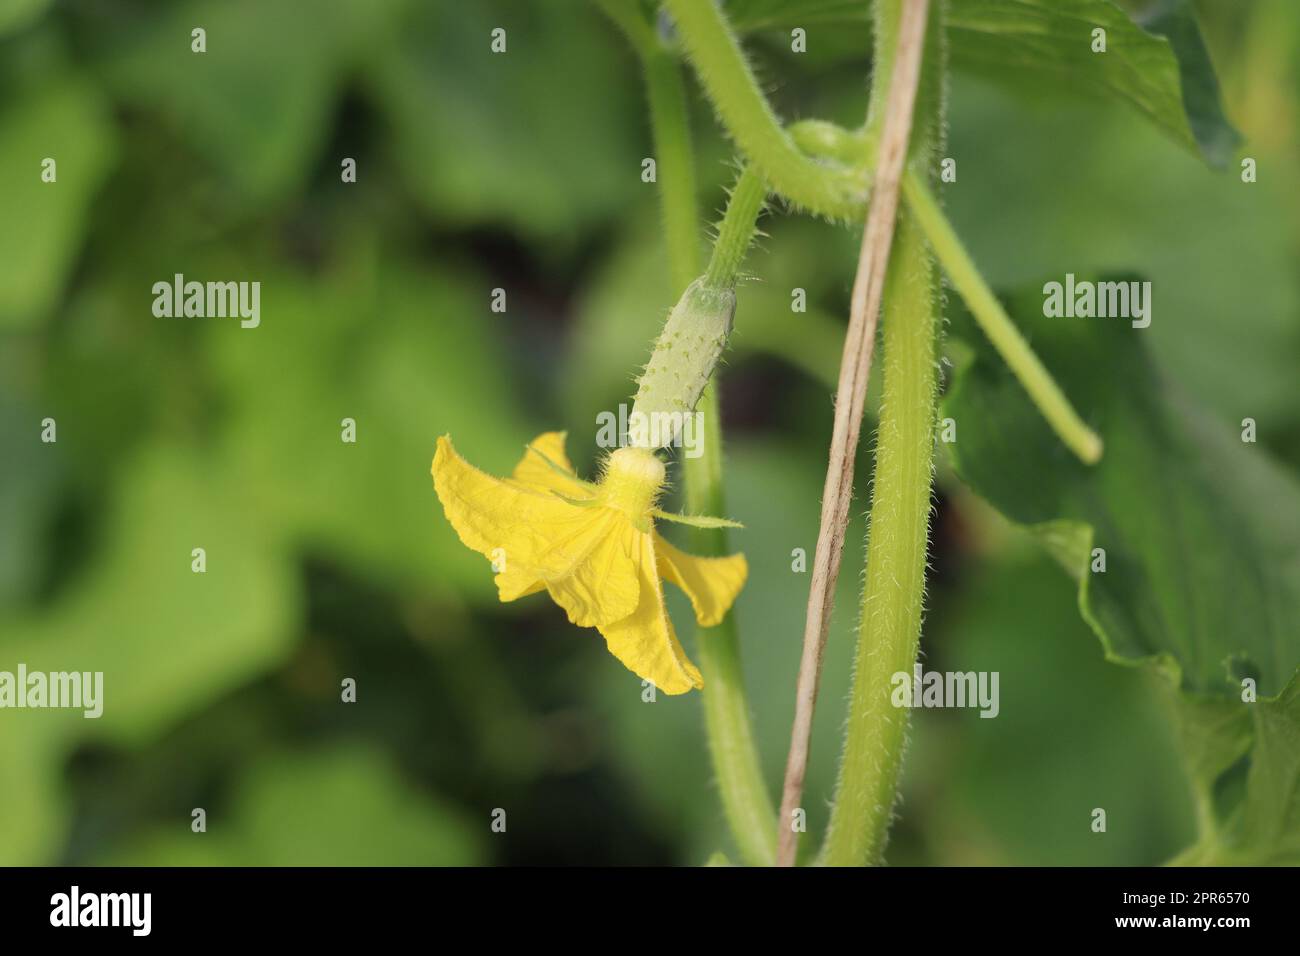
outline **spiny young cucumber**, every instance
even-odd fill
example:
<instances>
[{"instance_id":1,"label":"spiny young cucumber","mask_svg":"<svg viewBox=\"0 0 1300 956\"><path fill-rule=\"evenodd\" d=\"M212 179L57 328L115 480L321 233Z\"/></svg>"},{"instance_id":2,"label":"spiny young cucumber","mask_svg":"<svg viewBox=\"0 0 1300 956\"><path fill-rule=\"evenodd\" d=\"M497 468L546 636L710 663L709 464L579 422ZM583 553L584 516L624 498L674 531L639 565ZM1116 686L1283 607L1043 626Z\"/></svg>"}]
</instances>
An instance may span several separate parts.
<instances>
[{"instance_id":1,"label":"spiny young cucumber","mask_svg":"<svg viewBox=\"0 0 1300 956\"><path fill-rule=\"evenodd\" d=\"M640 377L632 412L632 420L657 423L658 427L647 429L634 439L647 447L665 447L675 440L682 427L686 415L693 411L725 347L732 328L735 306L734 288L710 285L701 277L690 284L674 307L659 336L648 364Z\"/></svg>"}]
</instances>

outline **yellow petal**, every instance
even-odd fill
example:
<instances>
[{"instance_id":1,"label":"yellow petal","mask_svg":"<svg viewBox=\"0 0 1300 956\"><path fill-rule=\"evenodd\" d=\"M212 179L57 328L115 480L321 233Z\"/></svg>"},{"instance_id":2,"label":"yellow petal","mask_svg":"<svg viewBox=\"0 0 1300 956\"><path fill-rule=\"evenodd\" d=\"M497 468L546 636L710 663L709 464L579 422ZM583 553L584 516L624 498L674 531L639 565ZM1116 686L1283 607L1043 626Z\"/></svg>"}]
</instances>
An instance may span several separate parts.
<instances>
[{"instance_id":1,"label":"yellow petal","mask_svg":"<svg viewBox=\"0 0 1300 956\"><path fill-rule=\"evenodd\" d=\"M684 693L704 685L697 667L689 661L674 631L665 608L656 563L653 535L639 533L636 564L640 583L638 604L634 613L616 623L599 627L611 653L638 676L652 681L659 690L671 695Z\"/></svg>"},{"instance_id":2,"label":"yellow petal","mask_svg":"<svg viewBox=\"0 0 1300 956\"><path fill-rule=\"evenodd\" d=\"M648 536L634 528L626 515L608 508L591 508L601 518L590 526L590 550L564 573L544 576L547 588L555 602L565 609L571 622L580 626L589 627L612 623L631 615L638 607L642 585L638 569L641 539Z\"/></svg>"},{"instance_id":3,"label":"yellow petal","mask_svg":"<svg viewBox=\"0 0 1300 956\"><path fill-rule=\"evenodd\" d=\"M515 468L512 476L514 480L534 490L546 492L556 492L571 498L591 498L591 492L578 478L565 452L565 432L546 432L534 439Z\"/></svg>"},{"instance_id":4,"label":"yellow petal","mask_svg":"<svg viewBox=\"0 0 1300 956\"><path fill-rule=\"evenodd\" d=\"M433 466L435 486L449 520L467 546L506 566L496 579L500 599L506 603L546 587L574 624L589 627L612 622L630 615L637 607L641 587L636 568L637 533L625 516L608 508L575 506L547 492L536 491L488 475L474 468L457 455L448 437L440 438ZM554 475L554 471L542 461L541 466Z\"/></svg>"},{"instance_id":5,"label":"yellow petal","mask_svg":"<svg viewBox=\"0 0 1300 956\"><path fill-rule=\"evenodd\" d=\"M457 454L448 436L439 438L432 466L433 483L450 522L466 546L494 560L505 560L507 569L538 572L537 577L565 572L589 552L594 543L591 527L602 519L602 509L578 507L550 494L529 490L512 482L492 477L473 467Z\"/></svg>"},{"instance_id":6,"label":"yellow petal","mask_svg":"<svg viewBox=\"0 0 1300 956\"><path fill-rule=\"evenodd\" d=\"M694 556L675 548L656 532L654 537L660 575L666 580L680 587L690 598L699 624L707 627L719 624L733 603L747 579L747 563L742 553L716 558Z\"/></svg>"},{"instance_id":7,"label":"yellow petal","mask_svg":"<svg viewBox=\"0 0 1300 956\"><path fill-rule=\"evenodd\" d=\"M530 595L544 589L546 585L533 569L525 569L510 565L507 561L506 569L495 576L494 580L497 587L500 601L504 602L510 602L522 597Z\"/></svg>"},{"instance_id":8,"label":"yellow petal","mask_svg":"<svg viewBox=\"0 0 1300 956\"><path fill-rule=\"evenodd\" d=\"M512 473L513 480L534 490L545 492L556 491L571 498L589 497L589 492L579 480L565 450L566 432L556 431L543 433L533 440ZM545 589L545 582L535 575L508 564L506 571L495 577L501 602L509 602ZM557 467L575 479L570 481L557 471Z\"/></svg>"}]
</instances>

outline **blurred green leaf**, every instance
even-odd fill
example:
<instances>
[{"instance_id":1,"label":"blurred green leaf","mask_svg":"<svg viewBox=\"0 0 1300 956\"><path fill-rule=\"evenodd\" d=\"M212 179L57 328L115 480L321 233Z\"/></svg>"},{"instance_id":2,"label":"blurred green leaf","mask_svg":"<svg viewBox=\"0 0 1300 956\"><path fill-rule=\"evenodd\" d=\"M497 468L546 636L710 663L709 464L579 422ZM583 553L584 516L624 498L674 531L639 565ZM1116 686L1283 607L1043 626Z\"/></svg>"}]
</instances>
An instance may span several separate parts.
<instances>
[{"instance_id":1,"label":"blurred green leaf","mask_svg":"<svg viewBox=\"0 0 1300 956\"><path fill-rule=\"evenodd\" d=\"M1150 277L1157 296L1149 345L1162 368L1230 424L1249 416L1270 424L1262 429L1276 454L1283 427L1296 417L1293 367L1300 352L1300 275L1293 267L1300 234L1296 217L1278 214L1294 193L1285 175L1245 185L1237 176L1216 174L1132 111L1112 109L1102 102L1080 102L1065 111L1057 98L1011 95L980 81L954 86L950 152L959 158L959 182L942 187L949 214L993 287L1014 288L1052 274L1134 270ZM1284 169L1287 165L1279 154L1269 165Z\"/></svg>"},{"instance_id":2,"label":"blurred green leaf","mask_svg":"<svg viewBox=\"0 0 1300 956\"><path fill-rule=\"evenodd\" d=\"M1191 7L1185 0L1165 0L1143 7L1134 20L1111 0L958 0L947 5L945 20L952 63L956 68L1006 81L1016 88L1037 89L1046 81L1066 90L1095 94L1101 92L1127 101L1171 137L1215 166L1225 165L1241 138L1224 115L1217 77ZM732 26L742 32L793 28L820 23L848 24L871 21L870 4L857 0L726 0ZM1092 31L1099 27L1106 31L1106 52L1092 52Z\"/></svg>"},{"instance_id":3,"label":"blurred green leaf","mask_svg":"<svg viewBox=\"0 0 1300 956\"><path fill-rule=\"evenodd\" d=\"M642 155L634 144L645 141L642 100L632 95L635 65L623 42L590 4L556 0L525 4L484 0L471 4L417 3L397 49L377 49L371 88L391 122L397 165L426 209L437 216L444 229L489 222L507 225L530 238L572 244L581 229L618 212L637 192L654 190L639 179ZM492 30L506 30L506 53L491 52Z\"/></svg>"},{"instance_id":4,"label":"blurred green leaf","mask_svg":"<svg viewBox=\"0 0 1300 956\"><path fill-rule=\"evenodd\" d=\"M436 437L451 432L466 455L495 473L508 473L534 433L523 419L505 360L503 318L489 311L487 295L472 297L463 280L394 266L378 270L359 237L351 271L328 286L286 273L266 276L263 303L266 317L256 331L217 326L210 329L211 353L229 409L223 440L227 472L289 543L326 552L339 562L420 589L496 601L488 564L461 546L439 507L429 473ZM343 419L356 422L356 443L342 442ZM304 341L312 343L312 362L300 361Z\"/></svg>"},{"instance_id":5,"label":"blurred green leaf","mask_svg":"<svg viewBox=\"0 0 1300 956\"><path fill-rule=\"evenodd\" d=\"M209 812L206 833L191 833L189 816L178 819L170 830L155 830L137 844L108 855L108 865L177 866L468 866L480 861L482 841L464 816L436 799L412 789L385 759L373 752L354 746L339 746L325 751L282 754L253 766L239 784L229 813ZM487 832L486 815L481 830Z\"/></svg>"},{"instance_id":6,"label":"blurred green leaf","mask_svg":"<svg viewBox=\"0 0 1300 956\"><path fill-rule=\"evenodd\" d=\"M621 401L630 404L635 388L635 375L648 359L654 342L674 302L662 242L646 243L643 237L658 227L652 211L646 208L616 242L587 283L576 304L571 333L571 345L565 357L563 372L557 378L567 423L576 430L570 455L584 453L577 443L589 433L595 434L595 415L602 410L615 410Z\"/></svg>"},{"instance_id":7,"label":"blurred green leaf","mask_svg":"<svg viewBox=\"0 0 1300 956\"><path fill-rule=\"evenodd\" d=\"M958 474L1009 518L1034 529L1080 583L1080 607L1114 658L1130 663L1153 661L1189 691L1227 696L1235 692L1235 665L1255 668L1263 694L1277 694L1300 665L1300 643L1289 617L1300 602L1300 487L1259 449L1207 420L1147 357L1143 334L1124 318L1044 318L1042 288L1030 288L1010 298L1010 310L1068 396L1106 442L1103 460L1092 469L1077 462L1056 439L981 334L968 335L977 352L973 363L961 371L945 403L945 412L958 422L959 440L949 446ZM1106 573L1089 573L1091 548L1106 550Z\"/></svg>"},{"instance_id":8,"label":"blurred green leaf","mask_svg":"<svg viewBox=\"0 0 1300 956\"><path fill-rule=\"evenodd\" d=\"M1300 679L1293 679L1285 691L1275 700L1261 700L1253 710L1255 741L1242 811L1240 839L1227 838L1232 845L1225 855L1235 862L1249 861L1272 864L1300 865Z\"/></svg>"},{"instance_id":9,"label":"blurred green leaf","mask_svg":"<svg viewBox=\"0 0 1300 956\"><path fill-rule=\"evenodd\" d=\"M1238 825L1257 849L1276 844L1283 826L1300 825L1279 778L1292 779L1300 762L1300 725L1294 690L1300 647L1292 616L1300 603L1300 486L1258 447L1208 421L1149 360L1141 334L1124 318L1044 318L1042 289L1032 288L1012 297L1009 308L1065 391L1106 442L1103 460L1093 468L1082 465L1059 445L1011 375L963 314L956 326L966 332L976 356L959 374L943 408L958 424L958 440L949 446L956 470L973 488L1011 519L1030 528L1078 582L1079 610L1101 640L1109 659L1129 665L1150 664L1185 695L1183 740L1205 830L1213 818L1211 792L1243 750L1243 713L1252 712L1256 730L1251 759L1251 782ZM1257 681L1260 703L1242 703L1242 677ZM1105 572L1091 570L1095 548L1104 549Z\"/></svg>"},{"instance_id":10,"label":"blurred green leaf","mask_svg":"<svg viewBox=\"0 0 1300 956\"><path fill-rule=\"evenodd\" d=\"M1157 0L1140 6L1134 17L1145 30L1168 40L1177 58L1184 107L1191 130L1203 153L1213 165L1224 165L1242 139L1225 118L1217 75L1201 32L1191 0Z\"/></svg>"},{"instance_id":11,"label":"blurred green leaf","mask_svg":"<svg viewBox=\"0 0 1300 956\"><path fill-rule=\"evenodd\" d=\"M31 671L103 672L103 715L89 720L79 711L15 710L6 714L6 746L0 750L0 779L23 780L23 785L0 787L0 852L7 863L47 860L61 835L58 759L85 738L127 745L150 739L169 724L283 661L294 635L298 596L294 573L262 533L262 522L234 485L195 453L154 447L124 471L124 487L105 530L105 551L75 589L49 610L23 611L0 620L0 668L11 671L21 662ZM10 806L28 804L34 797L48 806L45 825L32 828L28 812L11 812ZM207 573L191 571L192 548L206 549Z\"/></svg>"},{"instance_id":12,"label":"blurred green leaf","mask_svg":"<svg viewBox=\"0 0 1300 956\"><path fill-rule=\"evenodd\" d=\"M1178 733L1178 742L1195 801L1199 828L1206 834L1218 830L1218 819L1224 815L1219 784L1234 766L1249 754L1253 737L1250 712L1237 700L1182 695L1173 693L1171 711Z\"/></svg>"},{"instance_id":13,"label":"blurred green leaf","mask_svg":"<svg viewBox=\"0 0 1300 956\"><path fill-rule=\"evenodd\" d=\"M0 537L0 606L16 603L30 596L48 556L49 544L45 536L64 462L57 444L47 444L38 440L43 417L17 389L18 357L28 358L18 348L0 359L0 447L6 448L6 467L0 470Z\"/></svg>"},{"instance_id":14,"label":"blurred green leaf","mask_svg":"<svg viewBox=\"0 0 1300 956\"><path fill-rule=\"evenodd\" d=\"M1174 702L1196 799L1201 832L1198 841L1173 862L1196 865L1300 865L1300 678L1294 678L1276 699L1261 699L1252 703L1212 701L1181 698Z\"/></svg>"},{"instance_id":15,"label":"blurred green leaf","mask_svg":"<svg viewBox=\"0 0 1300 956\"><path fill-rule=\"evenodd\" d=\"M9 33L16 32L35 22L51 4L51 0L6 0L5 4L0 7L0 38Z\"/></svg>"},{"instance_id":16,"label":"blurred green leaf","mask_svg":"<svg viewBox=\"0 0 1300 956\"><path fill-rule=\"evenodd\" d=\"M946 20L953 65L959 68L1033 86L1049 80L1076 91L1102 91L1128 102L1170 136L1214 165L1225 164L1239 139L1222 112L1217 80L1191 13L1174 7L1148 24L1153 32L1142 29L1109 0L965 0L950 5ZM1106 31L1106 52L1092 52L1092 31L1099 27Z\"/></svg>"},{"instance_id":17,"label":"blurred green leaf","mask_svg":"<svg viewBox=\"0 0 1300 956\"><path fill-rule=\"evenodd\" d=\"M726 8L732 27L741 32L785 28L792 28L818 22L840 22L854 20L868 21L871 15L870 4L857 0L726 0Z\"/></svg>"},{"instance_id":18,"label":"blurred green leaf","mask_svg":"<svg viewBox=\"0 0 1300 956\"><path fill-rule=\"evenodd\" d=\"M69 809L67 800L59 785L64 751L61 736L51 723L14 719L13 713L6 712L6 732L0 735L0 819L0 866L38 865L51 863L66 833ZM6 658L0 669L11 670L17 665Z\"/></svg>"},{"instance_id":19,"label":"blurred green leaf","mask_svg":"<svg viewBox=\"0 0 1300 956\"><path fill-rule=\"evenodd\" d=\"M999 673L998 717L984 720L975 709L928 709L915 711L902 795L899 828L891 842L889 861L897 865L990 865L1151 866L1166 860L1191 839L1192 823L1183 775L1159 697L1151 692L1156 682L1148 673L1107 665L1086 624L1068 612L1072 586L1045 557L1019 545L1000 553L981 553L965 572L947 565L959 586L955 592L931 594L922 646L926 671ZM961 523L970 505L949 498L940 510ZM1107 810L1107 832L1098 835L1090 826L1094 807Z\"/></svg>"},{"instance_id":20,"label":"blurred green leaf","mask_svg":"<svg viewBox=\"0 0 1300 956\"><path fill-rule=\"evenodd\" d=\"M135 25L109 59L108 74L118 95L131 104L162 112L186 143L206 160L228 186L225 201L243 209L291 198L304 184L321 148L326 144L334 102L350 69L385 33L397 6L395 0L375 0L362 6L339 0L189 0ZM192 52L191 30L206 30L206 53Z\"/></svg>"},{"instance_id":21,"label":"blurred green leaf","mask_svg":"<svg viewBox=\"0 0 1300 956\"><path fill-rule=\"evenodd\" d=\"M59 77L36 80L12 95L0 114L0 181L5 182L4 209L0 224L0 302L0 329L31 325L43 318L56 303L83 241L88 207L113 163L116 139L105 104L94 86L76 71L62 70ZM44 183L42 176L44 159L55 160L57 181Z\"/></svg>"},{"instance_id":22,"label":"blurred green leaf","mask_svg":"<svg viewBox=\"0 0 1300 956\"><path fill-rule=\"evenodd\" d=\"M155 447L124 472L124 485L104 532L105 551L72 594L46 613L37 609L0 622L0 645L13 660L27 662L29 669L105 672L105 714L96 720L37 714L38 719L59 722L78 734L123 741L147 739L163 725L279 662L288 650L289 626L297 611L297 589L292 572L262 530L264 524L237 487L201 456L174 448ZM206 549L207 572L191 571L192 549Z\"/></svg>"}]
</instances>

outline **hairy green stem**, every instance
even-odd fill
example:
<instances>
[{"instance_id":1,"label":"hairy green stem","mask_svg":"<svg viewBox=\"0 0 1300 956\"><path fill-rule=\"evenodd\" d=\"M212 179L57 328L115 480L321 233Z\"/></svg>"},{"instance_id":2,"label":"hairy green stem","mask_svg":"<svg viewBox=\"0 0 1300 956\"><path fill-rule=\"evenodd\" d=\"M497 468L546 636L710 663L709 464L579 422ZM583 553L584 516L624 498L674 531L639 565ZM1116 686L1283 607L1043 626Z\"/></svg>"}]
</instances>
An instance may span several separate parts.
<instances>
[{"instance_id":1,"label":"hairy green stem","mask_svg":"<svg viewBox=\"0 0 1300 956\"><path fill-rule=\"evenodd\" d=\"M736 283L741 265L755 235L755 224L766 200L768 189L762 175L753 164L748 164L742 171L731 193L724 217L719 226L712 254L705 275L705 284L715 288L732 288Z\"/></svg>"},{"instance_id":2,"label":"hairy green stem","mask_svg":"<svg viewBox=\"0 0 1300 956\"><path fill-rule=\"evenodd\" d=\"M713 0L664 0L675 17L704 86L726 128L766 176L771 187L791 201L829 218L860 218L874 159L879 113L872 114L863 130L851 131L821 120L804 120L783 131L757 84L740 47ZM1059 437L1085 463L1094 464L1102 454L1102 441L1082 420L993 295L921 177L914 172L904 177L903 192L952 282L983 329ZM874 64L878 76L888 60L888 55Z\"/></svg>"},{"instance_id":3,"label":"hairy green stem","mask_svg":"<svg viewBox=\"0 0 1300 956\"><path fill-rule=\"evenodd\" d=\"M770 866L775 859L775 812L763 774L753 734L744 683L736 621L732 611L715 628L697 628L697 656L704 682L703 697L709 748L725 814L743 860L751 865ZM692 514L725 514L725 497L723 492L720 417L715 384L708 386L698 406L703 418L704 452L700 457L685 460L685 505ZM726 529L692 529L692 549L703 555L718 556L729 553Z\"/></svg>"},{"instance_id":4,"label":"hairy green stem","mask_svg":"<svg viewBox=\"0 0 1300 956\"><path fill-rule=\"evenodd\" d=\"M730 613L718 626L698 629L697 649L704 682L703 695L710 750L725 812L744 861L756 865L771 865L775 856L775 811L762 773L744 689L739 643L734 614ZM747 166L734 187L721 223L706 277L706 283L720 288L734 287L743 258L752 240L767 191L761 175ZM702 416L703 455L685 459L685 508L691 514L725 515L726 511L723 483L721 426L716 384L708 385L697 407ZM726 529L693 529L691 542L695 551L712 557L729 553Z\"/></svg>"},{"instance_id":5,"label":"hairy green stem","mask_svg":"<svg viewBox=\"0 0 1300 956\"><path fill-rule=\"evenodd\" d=\"M869 179L861 172L831 161L819 162L802 152L783 128L759 88L738 41L714 0L664 0L702 83L725 126L750 161L758 167L772 188L791 202L820 215L839 220L863 218Z\"/></svg>"},{"instance_id":6,"label":"hairy green stem","mask_svg":"<svg viewBox=\"0 0 1300 956\"><path fill-rule=\"evenodd\" d=\"M878 862L888 830L906 735L906 712L891 707L888 688L895 672L909 673L917 652L922 611L933 445L937 303L930 249L936 253L972 313L1058 435L1086 463L1098 460L1101 441L1082 421L994 297L925 184L939 135L941 61L928 51L932 100L917 103L932 125L914 132L914 157L902 185L908 208L900 217L884 300L884 388L861 628L850 713L832 817L821 859L828 864ZM751 163L732 197L737 224L750 217L741 209L752 204L756 216L766 184L790 201L831 219L860 219L872 171L879 116L874 111L863 131L850 131L812 119L783 130L757 84L737 41L714 0L665 0L712 105ZM705 702L710 746L728 819L747 862L771 862L771 809L753 742L732 619L702 634L700 651L706 682ZM661 168L677 140L690 149L675 62L666 61L652 30L628 0L596 0L620 24L646 63ZM706 453L686 463L687 507L695 513L723 514L717 400L711 385L699 403L705 417ZM694 233L687 238L683 176L670 176L665 189L665 222L676 284L681 287L695 275ZM733 241L724 222L706 280L709 285L732 283L752 235L752 225ZM902 0L876 0L876 75L889 72ZM726 553L725 530L696 530L696 547L705 553ZM940 29L934 28L927 43L939 44Z\"/></svg>"},{"instance_id":7,"label":"hairy green stem","mask_svg":"<svg viewBox=\"0 0 1300 956\"><path fill-rule=\"evenodd\" d=\"M883 387L867 548L867 564L849 713L837 785L821 861L828 865L861 865L879 862L889 830L906 740L908 712L891 705L891 679L898 671L911 675L919 644L927 553L937 389L938 298L932 256L915 216L905 210L899 215L884 291L882 314ZM927 168L940 135L942 73L940 3L932 6L910 152L911 167ZM876 78L891 74L902 0L876 0ZM868 128L875 126L885 93L876 83Z\"/></svg>"},{"instance_id":8,"label":"hairy green stem","mask_svg":"<svg viewBox=\"0 0 1300 956\"><path fill-rule=\"evenodd\" d=\"M790 136L798 148L811 156L833 159L848 166L861 169L864 175L874 175L874 165L878 149L877 130L850 130L831 122L817 119L807 119L792 124L789 128Z\"/></svg>"},{"instance_id":9,"label":"hairy green stem","mask_svg":"<svg viewBox=\"0 0 1300 956\"><path fill-rule=\"evenodd\" d=\"M903 190L913 213L926 234L950 281L966 303L978 323L1063 443L1084 463L1093 464L1100 459L1103 448L1101 438L1085 424L992 292L923 180L913 172L904 177Z\"/></svg>"},{"instance_id":10,"label":"hairy green stem","mask_svg":"<svg viewBox=\"0 0 1300 956\"><path fill-rule=\"evenodd\" d=\"M643 59L662 50L652 26L647 21L637 0L594 0L595 3L623 33L635 52Z\"/></svg>"},{"instance_id":11,"label":"hairy green stem","mask_svg":"<svg viewBox=\"0 0 1300 956\"><path fill-rule=\"evenodd\" d=\"M882 317L883 389L868 539L867 565L851 700L837 786L822 859L828 865L862 865L879 861L892 815L909 714L891 705L891 678L896 672L911 674L918 648L923 601L934 437L936 302L929 250L914 218L904 211L898 222Z\"/></svg>"},{"instance_id":12,"label":"hairy green stem","mask_svg":"<svg viewBox=\"0 0 1300 956\"><path fill-rule=\"evenodd\" d=\"M697 655L704 681L703 698L707 740L724 812L743 861L755 865L769 865L774 857L773 821L776 817L761 770L744 685L735 615L730 612L717 627L697 629ZM679 65L663 51L641 51L647 81L669 260L675 290L680 294L698 274L697 212L689 123ZM714 385L707 387L697 407L703 418L703 454L684 461L685 507L693 514L725 515L722 475L721 423ZM736 185L721 226L709 269L713 282L730 287L754 233L755 223L767 191L759 174L747 172ZM728 550L726 529L692 529L693 548L704 555L723 555Z\"/></svg>"}]
</instances>

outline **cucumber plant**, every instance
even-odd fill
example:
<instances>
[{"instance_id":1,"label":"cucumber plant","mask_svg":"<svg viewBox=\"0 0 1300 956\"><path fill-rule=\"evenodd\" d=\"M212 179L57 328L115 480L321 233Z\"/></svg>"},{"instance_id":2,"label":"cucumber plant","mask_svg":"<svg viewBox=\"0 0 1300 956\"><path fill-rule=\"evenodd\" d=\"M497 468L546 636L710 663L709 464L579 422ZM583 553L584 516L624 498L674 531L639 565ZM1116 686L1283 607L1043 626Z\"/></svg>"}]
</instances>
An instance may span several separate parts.
<instances>
[{"instance_id":1,"label":"cucumber plant","mask_svg":"<svg viewBox=\"0 0 1300 956\"><path fill-rule=\"evenodd\" d=\"M725 515L717 393L709 378L732 320L730 294L763 203L864 230L862 262L888 260L875 280L880 303L882 392L856 658L837 787L817 863L857 865L883 862L907 736L907 712L890 702L891 675L913 672L921 634L935 454L942 444L961 479L1014 522L1030 529L1078 582L1078 611L1098 637L1109 660L1151 670L1176 717L1197 813L1198 839L1176 862L1297 863L1300 857L1300 639L1293 617L1300 604L1300 493L1293 478L1256 449L1207 423L1159 376L1136 323L1065 322L1047 316L1036 289L1003 299L993 294L938 201L949 64L979 71L1003 60L1035 77L1069 77L1125 102L1214 167L1228 164L1240 140L1221 110L1216 79L1190 8L1174 2L1139 22L1109 0L1023 0L1018 11L990 0L863 0L594 0L625 36L644 69L671 275L682 299L670 317L660 346L705 312L712 318L690 395L705 418L705 454L684 462L686 508L697 514ZM783 809L777 814L760 769L741 673L741 643L732 616L698 633L707 735L722 803L740 858L748 864L791 863L809 724L846 513L830 506L831 490L850 483L861 408L842 403L869 373L876 311L856 302L843 364L800 686ZM757 83L741 42L746 32L869 19L875 42L865 124L853 130L814 118L783 126ZM742 171L722 220L710 266L701 274L685 73L688 68L739 154ZM946 323L962 361L940 399L944 280L954 291ZM726 528L694 528L696 551L725 554ZM637 399L654 405L662 370L652 362ZM945 445L935 440L938 421L962 422L962 442ZM868 217L877 202L885 206L883 241ZM696 301L705 291L721 300L705 310ZM903 65L909 54L918 60L910 80Z\"/></svg>"}]
</instances>

